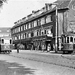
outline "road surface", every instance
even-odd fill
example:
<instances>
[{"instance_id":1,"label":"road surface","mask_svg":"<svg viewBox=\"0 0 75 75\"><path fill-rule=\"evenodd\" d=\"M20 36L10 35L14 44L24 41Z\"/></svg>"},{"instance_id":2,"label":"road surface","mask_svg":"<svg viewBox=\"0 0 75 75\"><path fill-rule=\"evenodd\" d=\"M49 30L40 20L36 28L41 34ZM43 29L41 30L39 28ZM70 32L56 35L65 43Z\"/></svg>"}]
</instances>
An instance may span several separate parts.
<instances>
[{"instance_id":1,"label":"road surface","mask_svg":"<svg viewBox=\"0 0 75 75\"><path fill-rule=\"evenodd\" d=\"M75 75L75 61L73 58L73 60L63 57L65 55L60 54L50 53L35 51L20 51L20 53L18 53L15 51L14 51L10 54L0 54L0 65L2 65L2 67L0 69L0 75ZM68 56L67 54L66 56Z\"/></svg>"}]
</instances>

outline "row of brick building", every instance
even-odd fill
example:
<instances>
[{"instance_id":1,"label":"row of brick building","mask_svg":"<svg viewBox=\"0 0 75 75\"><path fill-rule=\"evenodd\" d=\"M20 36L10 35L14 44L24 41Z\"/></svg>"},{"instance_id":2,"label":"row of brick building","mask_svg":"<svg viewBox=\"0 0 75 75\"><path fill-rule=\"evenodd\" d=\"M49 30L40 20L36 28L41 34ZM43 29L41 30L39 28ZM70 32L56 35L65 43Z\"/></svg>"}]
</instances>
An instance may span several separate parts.
<instances>
[{"instance_id":1,"label":"row of brick building","mask_svg":"<svg viewBox=\"0 0 75 75\"><path fill-rule=\"evenodd\" d=\"M56 26L56 15L55 10L56 12L56 6L51 4L45 4L45 6L39 10L35 11L32 11L32 13L21 19L14 23L15 24L11 29L11 33L13 41L13 42L16 46L19 42L20 43L24 44L26 50L27 49L32 49L33 45L35 48L35 49L39 49L40 48L41 50L43 44L46 50L49 43L53 49L53 44L55 44L55 39L56 33L55 35L56 29L55 30ZM57 37L58 35L58 40L61 40L61 36L64 34L68 33L73 32L75 31L74 29L75 19L75 0L58 0L53 3L55 3L59 4L57 5L58 11L58 29L57 33L58 31Z\"/></svg>"}]
</instances>

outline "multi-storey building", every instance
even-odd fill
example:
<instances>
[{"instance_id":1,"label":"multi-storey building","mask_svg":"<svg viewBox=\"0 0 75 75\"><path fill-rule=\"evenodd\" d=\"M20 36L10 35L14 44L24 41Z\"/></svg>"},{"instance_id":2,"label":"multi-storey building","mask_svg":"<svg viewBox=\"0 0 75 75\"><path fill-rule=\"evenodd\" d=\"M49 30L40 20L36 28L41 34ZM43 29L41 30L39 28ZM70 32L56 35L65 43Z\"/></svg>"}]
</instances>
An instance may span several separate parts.
<instances>
[{"instance_id":1,"label":"multi-storey building","mask_svg":"<svg viewBox=\"0 0 75 75\"><path fill-rule=\"evenodd\" d=\"M7 39L11 42L10 43L12 42L11 33L11 28L10 27L6 28L5 27L1 27L0 30L0 44L6 42L7 43L9 42L5 40Z\"/></svg>"},{"instance_id":2,"label":"multi-storey building","mask_svg":"<svg viewBox=\"0 0 75 75\"><path fill-rule=\"evenodd\" d=\"M38 48L39 45L42 49L42 45L44 45L44 46L47 50L47 45L50 43L53 48L53 44L55 44L56 28L56 17L59 17L58 18L58 23L57 21L58 25L57 27L58 31L56 32L58 32L57 36L58 36L59 43L60 45L61 37L62 35L67 33L74 32L75 26L74 27L75 23L75 0L58 0L55 2L53 3L57 3L58 15L58 16L56 16L55 10L56 12L56 6L52 4L46 4L45 7L44 7L41 9L36 11L32 11L32 13L18 21L13 24L15 24L11 29L11 31L13 39L13 43L18 44L16 43L20 43L24 44L26 49L30 48L31 49L33 45L36 48Z\"/></svg>"}]
</instances>

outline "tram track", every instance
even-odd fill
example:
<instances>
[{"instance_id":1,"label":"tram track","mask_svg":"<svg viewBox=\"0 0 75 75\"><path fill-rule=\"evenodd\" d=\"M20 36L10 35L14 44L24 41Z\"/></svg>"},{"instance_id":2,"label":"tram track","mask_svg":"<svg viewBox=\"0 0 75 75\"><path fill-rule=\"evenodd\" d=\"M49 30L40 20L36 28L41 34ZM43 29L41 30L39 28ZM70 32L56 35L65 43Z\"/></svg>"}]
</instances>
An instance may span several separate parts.
<instances>
[{"instance_id":1,"label":"tram track","mask_svg":"<svg viewBox=\"0 0 75 75\"><path fill-rule=\"evenodd\" d=\"M45 61L44 60L40 60L31 58L18 56L8 54L10 55L8 56L10 56L22 59L27 60L25 59L33 61L40 62L47 64L50 64L58 66L65 67L73 69L75 69L75 66L72 66L68 65L70 66L62 64L60 63L61 64L58 63ZM62 56L62 55L60 56L64 58L66 58Z\"/></svg>"}]
</instances>

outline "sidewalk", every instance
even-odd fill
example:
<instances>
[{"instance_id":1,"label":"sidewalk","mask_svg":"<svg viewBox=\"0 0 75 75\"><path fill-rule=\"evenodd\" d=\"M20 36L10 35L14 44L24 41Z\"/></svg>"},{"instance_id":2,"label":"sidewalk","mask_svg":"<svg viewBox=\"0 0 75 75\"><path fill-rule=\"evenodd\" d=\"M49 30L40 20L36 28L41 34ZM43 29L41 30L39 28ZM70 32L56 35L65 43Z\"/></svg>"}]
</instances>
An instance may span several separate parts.
<instances>
[{"instance_id":1,"label":"sidewalk","mask_svg":"<svg viewBox=\"0 0 75 75\"><path fill-rule=\"evenodd\" d=\"M59 53L55 53L55 51L49 51L51 52L44 51L44 52L40 50L21 50L20 49L19 54L30 53L38 54L47 55L57 55L70 60L75 60L75 54L62 54L61 52ZM17 50L14 50L11 52L16 53L17 53Z\"/></svg>"},{"instance_id":2,"label":"sidewalk","mask_svg":"<svg viewBox=\"0 0 75 75\"><path fill-rule=\"evenodd\" d=\"M74 68L75 68L75 55L69 54L61 54L53 52L54 51L48 52L39 51L31 50L20 50L20 51L18 54L16 50L14 50L14 52L13 50L11 54L10 52L10 56L13 56L19 58L31 60L39 62L43 62L44 63L56 65L65 67Z\"/></svg>"}]
</instances>

